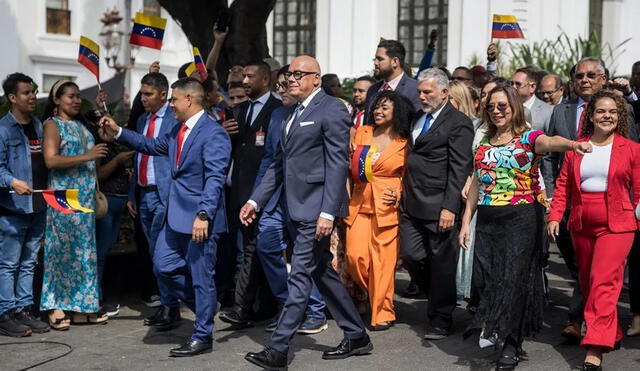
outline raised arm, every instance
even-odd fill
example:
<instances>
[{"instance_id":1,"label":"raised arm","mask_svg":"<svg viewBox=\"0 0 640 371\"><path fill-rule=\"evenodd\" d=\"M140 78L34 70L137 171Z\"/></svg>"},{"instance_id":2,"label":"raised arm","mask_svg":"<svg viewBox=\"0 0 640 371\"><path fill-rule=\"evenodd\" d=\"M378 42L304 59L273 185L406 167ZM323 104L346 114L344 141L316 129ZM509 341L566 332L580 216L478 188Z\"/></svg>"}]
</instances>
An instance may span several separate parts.
<instances>
[{"instance_id":1,"label":"raised arm","mask_svg":"<svg viewBox=\"0 0 640 371\"><path fill-rule=\"evenodd\" d=\"M107 149L106 144L102 143L94 146L87 152L79 155L69 156L61 155L59 152L61 140L57 126L53 120L47 120L44 125L43 154L45 165L50 169L64 169L76 166L89 161L94 161L104 157L107 155Z\"/></svg>"}]
</instances>

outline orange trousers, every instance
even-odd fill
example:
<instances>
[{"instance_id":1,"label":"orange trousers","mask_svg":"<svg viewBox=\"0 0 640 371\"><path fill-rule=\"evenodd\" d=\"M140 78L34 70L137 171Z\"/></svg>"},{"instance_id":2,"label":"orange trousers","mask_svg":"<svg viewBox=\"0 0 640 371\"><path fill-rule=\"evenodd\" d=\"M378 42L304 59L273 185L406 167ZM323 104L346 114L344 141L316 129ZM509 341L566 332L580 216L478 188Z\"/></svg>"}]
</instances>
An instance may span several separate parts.
<instances>
[{"instance_id":1,"label":"orange trousers","mask_svg":"<svg viewBox=\"0 0 640 371\"><path fill-rule=\"evenodd\" d=\"M375 214L358 213L351 226L347 226L345 252L348 272L355 282L368 292L371 309L371 326L384 322L393 321L396 319L393 302L395 271L398 252L398 225L381 228L377 225Z\"/></svg>"}]
</instances>

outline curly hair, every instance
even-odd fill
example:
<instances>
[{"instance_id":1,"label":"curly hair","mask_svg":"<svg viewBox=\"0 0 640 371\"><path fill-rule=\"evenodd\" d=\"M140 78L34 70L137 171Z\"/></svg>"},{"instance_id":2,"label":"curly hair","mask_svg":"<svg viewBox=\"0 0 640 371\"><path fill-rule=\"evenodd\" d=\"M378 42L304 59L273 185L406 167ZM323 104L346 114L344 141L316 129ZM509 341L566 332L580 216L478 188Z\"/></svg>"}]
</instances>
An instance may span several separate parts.
<instances>
[{"instance_id":1,"label":"curly hair","mask_svg":"<svg viewBox=\"0 0 640 371\"><path fill-rule=\"evenodd\" d=\"M408 139L410 135L411 131L410 129L413 117L412 104L408 99L391 90L383 90L373 97L370 111L366 121L366 125L375 126L374 119L374 112L377 105L384 100L390 101L393 105L393 118L392 129L395 134L404 139Z\"/></svg>"},{"instance_id":2,"label":"curly hair","mask_svg":"<svg viewBox=\"0 0 640 371\"><path fill-rule=\"evenodd\" d=\"M486 102L489 103L493 94L501 92L505 94L509 103L512 113L511 128L513 136L519 136L527 130L528 126L525 119L524 108L522 100L517 92L513 87L505 85L497 85L488 93ZM483 111L483 119L488 125L487 136L490 138L496 134L497 128L491 119L491 113L484 108Z\"/></svg>"},{"instance_id":3,"label":"curly hair","mask_svg":"<svg viewBox=\"0 0 640 371\"><path fill-rule=\"evenodd\" d=\"M583 123L582 130L580 134L581 137L586 137L593 134L594 130L593 116L595 112L596 104L600 99L608 98L613 100L615 102L618 113L618 121L614 132L624 137L628 137L629 130L630 126L629 121L629 113L626 101L611 90L603 89L592 95L591 99L589 100L585 117L585 122Z\"/></svg>"}]
</instances>

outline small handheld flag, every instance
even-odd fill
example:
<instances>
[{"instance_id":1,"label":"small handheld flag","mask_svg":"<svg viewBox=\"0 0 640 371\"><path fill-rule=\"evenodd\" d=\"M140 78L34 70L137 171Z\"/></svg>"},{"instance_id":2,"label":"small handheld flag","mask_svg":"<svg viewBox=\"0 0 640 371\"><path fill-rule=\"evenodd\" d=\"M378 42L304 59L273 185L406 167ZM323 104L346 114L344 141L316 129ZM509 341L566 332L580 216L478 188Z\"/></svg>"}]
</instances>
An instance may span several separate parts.
<instances>
[{"instance_id":1,"label":"small handheld flag","mask_svg":"<svg viewBox=\"0 0 640 371\"><path fill-rule=\"evenodd\" d=\"M493 21L491 37L501 39L525 38L523 33L519 25L515 16L511 15L499 15L493 14Z\"/></svg>"},{"instance_id":2,"label":"small handheld flag","mask_svg":"<svg viewBox=\"0 0 640 371\"><path fill-rule=\"evenodd\" d=\"M130 44L156 49L160 50L162 46L162 42L167 19L143 13L137 12L134 19L134 24L131 33L130 40Z\"/></svg>"},{"instance_id":3,"label":"small handheld flag","mask_svg":"<svg viewBox=\"0 0 640 371\"><path fill-rule=\"evenodd\" d=\"M196 67L200 75L200 80L203 81L207 78L208 74L206 68L206 66L203 60L198 48L197 47L193 47L194 60L195 64Z\"/></svg>"},{"instance_id":4,"label":"small handheld flag","mask_svg":"<svg viewBox=\"0 0 640 371\"><path fill-rule=\"evenodd\" d=\"M94 212L94 210L83 207L79 202L78 194L80 190L76 189L69 189L65 190L42 190L43 197L49 206L65 214L80 213L89 213Z\"/></svg>"},{"instance_id":5,"label":"small handheld flag","mask_svg":"<svg viewBox=\"0 0 640 371\"><path fill-rule=\"evenodd\" d=\"M91 72L95 75L97 80L99 81L99 45L88 38L84 36L80 36L80 41L78 58L78 62L87 68Z\"/></svg>"},{"instance_id":6,"label":"small handheld flag","mask_svg":"<svg viewBox=\"0 0 640 371\"><path fill-rule=\"evenodd\" d=\"M197 68L195 62L191 62L187 68L185 69L185 73L187 77L191 76L193 73L197 71Z\"/></svg>"}]
</instances>

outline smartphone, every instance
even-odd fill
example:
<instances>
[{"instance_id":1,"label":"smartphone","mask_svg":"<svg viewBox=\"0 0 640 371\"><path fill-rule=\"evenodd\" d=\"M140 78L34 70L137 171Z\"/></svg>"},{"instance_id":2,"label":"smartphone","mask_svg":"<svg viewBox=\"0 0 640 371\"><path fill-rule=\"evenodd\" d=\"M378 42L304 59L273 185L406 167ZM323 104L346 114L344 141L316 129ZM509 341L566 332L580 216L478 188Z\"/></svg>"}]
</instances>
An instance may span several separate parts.
<instances>
[{"instance_id":1,"label":"smartphone","mask_svg":"<svg viewBox=\"0 0 640 371\"><path fill-rule=\"evenodd\" d=\"M233 110L231 107L226 107L225 110L225 121L228 120L234 119L234 115Z\"/></svg>"},{"instance_id":2,"label":"smartphone","mask_svg":"<svg viewBox=\"0 0 640 371\"><path fill-rule=\"evenodd\" d=\"M220 32L225 32L229 26L230 24L230 16L229 12L225 11L222 11L219 16L216 22L217 23L216 30Z\"/></svg>"}]
</instances>

